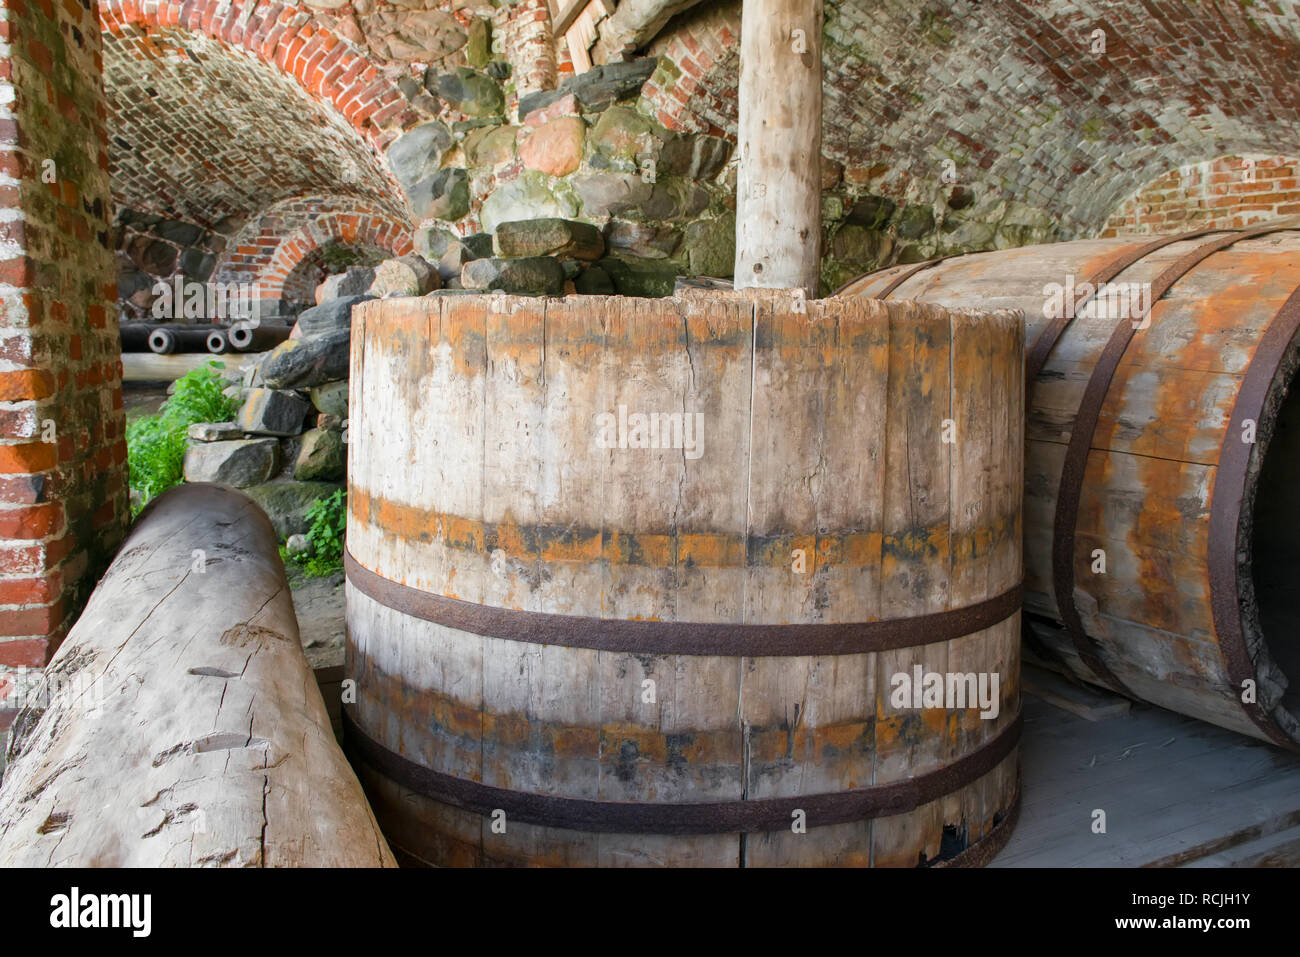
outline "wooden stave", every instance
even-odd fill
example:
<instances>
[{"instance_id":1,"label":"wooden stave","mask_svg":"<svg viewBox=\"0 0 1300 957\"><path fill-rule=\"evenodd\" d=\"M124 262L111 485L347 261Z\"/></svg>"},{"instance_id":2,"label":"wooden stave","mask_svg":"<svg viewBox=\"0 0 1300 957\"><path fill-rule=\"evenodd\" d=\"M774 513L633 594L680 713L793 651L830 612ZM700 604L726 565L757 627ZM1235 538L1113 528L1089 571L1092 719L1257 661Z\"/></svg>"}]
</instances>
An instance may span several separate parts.
<instances>
[{"instance_id":1,"label":"wooden stave","mask_svg":"<svg viewBox=\"0 0 1300 957\"><path fill-rule=\"evenodd\" d=\"M509 656L498 639L482 639L420 621L413 626L421 633L412 647L424 647L426 654L393 652L391 648L374 647L373 635L390 636L413 625L391 609L378 610L375 604L357 596L356 589L349 585L349 674L357 676L359 689L355 720L396 750L422 754L422 764L473 767L475 753L454 754L454 743L420 740L416 726L448 727L448 716L460 711L462 720L473 724L474 707L464 708L464 702L452 699L443 702L438 715L426 710L412 722L409 711L412 700L429 707L431 696L427 687L412 688L400 678L405 669L428 667L427 647L431 641L441 640L450 645L478 641L480 648L476 653L483 662ZM424 827L411 830L409 821L393 821L387 830L396 845L415 857L453 863L618 863L618 854L632 854L629 845L616 852L606 836L603 845L589 835L577 835L552 828L535 828L529 832L529 825L518 825L525 830L515 850L502 849L503 841L490 842L485 839L478 816L413 797L409 790L387 781L388 795L372 795L378 815L384 817L383 807L391 807L399 817L401 808L417 803L423 808ZM391 345L400 354L420 342L423 335L428 342L447 332L449 313L455 314L467 307L464 300L441 306L438 302L411 300L405 306L386 303L379 308L363 308L354 315L354 332L360 345L353 352L351 408L363 409L366 362L377 363L391 375L392 365L385 366L384 346ZM986 790L998 796L997 807L976 822L972 845L993 828L993 814L1006 815L1016 783L1016 755L1012 754L991 772L963 788L912 813L891 821L882 830L896 841L916 826L916 820L942 821L945 807L984 806ZM392 545L391 529L362 520L354 509L349 512L349 546L362 557L363 564L378 565L389 574L401 578L396 569L415 569L415 574L407 576L407 583L424 588L435 585L431 580L419 581L419 569L425 564L436 565L441 556L430 557L426 549L423 564L409 541L397 547L386 569L381 562L368 562L387 540ZM353 502L358 501L367 481L382 487L393 478L392 472L378 474L368 466L375 461L367 416L354 414L350 449ZM735 835L723 835L704 843L698 837L689 842L669 842L669 850L660 849L659 854L670 854L672 863L734 863L738 860ZM967 637L966 642L976 647L989 639L1007 659L1005 671L1010 675L1018 672L1017 626L1014 619L1000 625L996 636L990 640L982 631ZM778 835L740 841L753 852L747 863L780 862L791 854L790 840ZM1014 719L1018 712L1018 682L1013 680L1003 689L1006 700L999 723ZM581 347L582 334L567 340L552 327L545 338L548 349L561 351L566 347ZM876 847L877 863L913 863L888 846ZM396 309L422 311L422 316L407 323L410 329L398 329L392 313ZM536 302L496 299L497 308L527 312L536 309ZM917 762L908 757L898 762L892 773L906 777L917 770ZM1001 571L1019 576L1018 550L1012 533L1003 553L1016 555L1013 568ZM398 435L397 456L415 454L415 444ZM572 737L592 736L594 729L576 726L560 730ZM601 662L603 669L623 667L639 656L623 655L620 662ZM395 429L384 428L384 441L391 450ZM628 305L634 312L662 308L651 304ZM1015 389L1016 414L1008 416L1008 428L1012 420L1018 424L1019 389ZM395 662L375 662L375 656L398 654ZM1018 506L1018 494L1008 496L1002 504ZM469 577L464 566L457 569L459 582ZM695 308L715 311L726 307L703 305ZM716 660L703 668L701 674L718 667ZM1011 482L1018 483L1018 457L1014 476L1008 475ZM366 769L362 776L376 779L372 769ZM486 356L482 354L468 365L486 361ZM491 601L502 601L500 594L486 596ZM472 346L460 341L457 346L472 351ZM930 858L934 857L938 846L929 846ZM735 670L735 664L727 662L723 670ZM392 701L403 702L397 709L387 705ZM441 409L429 412L430 418L442 414ZM682 669L680 655L672 668ZM545 782L537 775L533 783L540 786ZM372 335L376 327L382 327L382 335ZM844 863L865 863L859 857ZM482 593L467 597L483 601ZM562 670L547 667L547 675ZM690 678L700 684L699 673ZM991 730L980 728L981 733L993 734ZM869 664L874 675L877 662ZM657 664L670 656L658 656ZM707 365L698 355L695 362ZM528 721L516 721L517 725L527 725ZM939 843L936 835L930 845ZM384 672L383 682L376 677ZM384 336L396 342L384 342ZM399 675L393 686L393 674ZM411 657L422 659L411 663ZM638 836L644 842L647 835Z\"/></svg>"},{"instance_id":2,"label":"wooden stave","mask_svg":"<svg viewBox=\"0 0 1300 957\"><path fill-rule=\"evenodd\" d=\"M1085 557L1093 547L1106 547L1108 559L1130 559L1104 530L1117 524L1115 502L1150 489L1117 484L1113 476L1137 472L1141 443L1126 444L1122 436L1139 403L1127 394L1130 382L1180 338L1192 345L1189 375L1244 378L1255 366L1258 346L1300 283L1300 231L1288 221L1244 231L1206 230L1164 239L1168 244L1124 269L1115 281L1152 281L1181 257L1221 240L1236 241L1186 272L1153 311L1151 327L1130 342L1102 406L1084 481L1074 573L1076 598L1088 580L1097 607L1109 605L1105 614L1085 613L1085 631L1127 694L1293 750L1300 739L1300 720L1281 706L1280 675L1269 647L1262 643L1247 566L1229 554L1248 545L1250 515L1243 516L1234 534L1221 531L1217 547L1210 548L1211 518L1235 502L1213 496L1214 466L1236 421L1232 389L1210 404L1204 418L1182 436L1184 459L1161 465L1169 450L1149 453L1147 468L1169 491L1161 497L1162 525L1147 522L1156 553L1182 554L1192 567L1144 577L1142 587L1120 574L1092 576ZM1052 441L1053 430L1065 440L1092 364L1114 328L1113 319L1087 327L1076 318L1028 391L1026 502L1026 637L1038 655L1084 680L1105 685L1063 632L1051 582L1052 520L1062 447ZM1144 237L1064 243L958 257L896 286L891 295L956 306L991 305L1024 309L1031 344L1043 330L1041 281L1058 281L1069 266L1082 281L1116 257L1135 257L1154 242ZM1189 607L1176 607L1177 620L1137 620L1110 613L1116 605L1131 608L1154 594L1167 603L1171 584L1182 590L1196 589ZM1254 479L1264 459L1275 422L1265 415L1245 473L1234 478L1253 500ZM905 270L894 268L854 280L843 287L847 295L877 296ZM1258 355L1259 363L1295 368L1300 341ZM1199 495L1204 508L1195 521L1175 520L1169 501ZM1291 375L1279 375L1268 387L1272 410ZM1242 681L1253 680L1262 703L1243 702ZM1234 309L1230 325L1214 313L1222 302ZM1177 362L1160 371L1172 382ZM1175 397L1196 386L1179 382ZM1109 486L1096 481L1102 472L1112 476ZM1250 238L1256 229L1269 229L1270 235ZM1229 356L1222 368L1210 359ZM1158 542L1164 529L1170 542Z\"/></svg>"}]
</instances>

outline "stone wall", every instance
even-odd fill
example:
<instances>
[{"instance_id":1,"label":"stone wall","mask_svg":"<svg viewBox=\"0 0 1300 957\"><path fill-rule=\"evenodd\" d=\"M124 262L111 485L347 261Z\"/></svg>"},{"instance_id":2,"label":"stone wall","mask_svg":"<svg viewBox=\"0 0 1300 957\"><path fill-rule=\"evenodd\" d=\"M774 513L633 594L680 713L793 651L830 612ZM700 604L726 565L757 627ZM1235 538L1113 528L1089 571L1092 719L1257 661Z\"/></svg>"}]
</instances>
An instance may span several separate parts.
<instances>
[{"instance_id":1,"label":"stone wall","mask_svg":"<svg viewBox=\"0 0 1300 957\"><path fill-rule=\"evenodd\" d=\"M226 248L226 238L217 231L120 206L114 217L113 241L116 252L117 274L117 317L122 320L152 319L158 282L172 282L178 275L185 282L206 282L211 276L217 260Z\"/></svg>"},{"instance_id":2,"label":"stone wall","mask_svg":"<svg viewBox=\"0 0 1300 957\"><path fill-rule=\"evenodd\" d=\"M127 513L121 367L116 330L110 321L116 292L109 221L109 185L104 96L99 71L100 37L92 4L48 0L6 0L0 7L0 197L3 256L0 270L0 670L45 665L122 537ZM13 674L0 672L0 695L13 691Z\"/></svg>"}]
</instances>

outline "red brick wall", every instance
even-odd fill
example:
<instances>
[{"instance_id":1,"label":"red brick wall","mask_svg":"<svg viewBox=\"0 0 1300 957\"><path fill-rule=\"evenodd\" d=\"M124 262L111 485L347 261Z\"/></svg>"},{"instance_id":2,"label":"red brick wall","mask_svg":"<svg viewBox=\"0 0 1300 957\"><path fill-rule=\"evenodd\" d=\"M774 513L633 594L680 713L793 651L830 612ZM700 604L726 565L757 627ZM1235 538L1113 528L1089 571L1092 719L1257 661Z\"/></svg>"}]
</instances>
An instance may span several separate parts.
<instances>
[{"instance_id":1,"label":"red brick wall","mask_svg":"<svg viewBox=\"0 0 1300 957\"><path fill-rule=\"evenodd\" d=\"M100 76L101 39L93 5L77 0L3 0L0 4L0 91L0 223L0 531L0 668L45 665L122 536L128 514L120 357L115 325L108 322L116 295L109 231L109 186L104 97Z\"/></svg>"},{"instance_id":2,"label":"red brick wall","mask_svg":"<svg viewBox=\"0 0 1300 957\"><path fill-rule=\"evenodd\" d=\"M504 37L506 56L512 67L512 76L516 92L520 96L535 92L554 89L557 83L557 60L548 0L515 0L499 9L495 18L496 31Z\"/></svg>"},{"instance_id":3,"label":"red brick wall","mask_svg":"<svg viewBox=\"0 0 1300 957\"><path fill-rule=\"evenodd\" d=\"M1276 218L1300 214L1300 159L1282 156L1225 157L1173 170L1144 187L1109 218L1101 236L1172 233L1207 227L1239 227Z\"/></svg>"}]
</instances>

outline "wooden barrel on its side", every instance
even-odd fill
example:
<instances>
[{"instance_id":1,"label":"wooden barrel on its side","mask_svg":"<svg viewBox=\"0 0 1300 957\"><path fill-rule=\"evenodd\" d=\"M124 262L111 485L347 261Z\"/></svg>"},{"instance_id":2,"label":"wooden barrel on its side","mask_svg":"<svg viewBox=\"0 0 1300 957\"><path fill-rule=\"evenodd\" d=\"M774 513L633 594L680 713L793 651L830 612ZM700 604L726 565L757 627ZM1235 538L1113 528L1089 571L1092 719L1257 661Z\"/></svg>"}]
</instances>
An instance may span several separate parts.
<instances>
[{"instance_id":1,"label":"wooden barrel on its side","mask_svg":"<svg viewBox=\"0 0 1300 957\"><path fill-rule=\"evenodd\" d=\"M372 301L354 309L350 409L347 674L357 682L357 702L345 706L345 740L388 839L402 860L447 865L902 865L984 862L1008 837L1018 796L1023 321L1018 315L851 301L806 302L784 293L684 299L437 297Z\"/></svg>"},{"instance_id":2,"label":"wooden barrel on its side","mask_svg":"<svg viewBox=\"0 0 1300 957\"><path fill-rule=\"evenodd\" d=\"M963 256L920 266L896 267L856 280L836 295L853 298L891 297L950 306L1020 308L1027 317L1026 636L1032 653L1092 683L1291 748L1300 740L1300 600L1295 585L1300 568L1300 494L1293 478L1300 461L1300 396L1291 387L1300 359L1300 233L1293 220L1239 231L1207 231L1168 237L1090 240Z\"/></svg>"}]
</instances>

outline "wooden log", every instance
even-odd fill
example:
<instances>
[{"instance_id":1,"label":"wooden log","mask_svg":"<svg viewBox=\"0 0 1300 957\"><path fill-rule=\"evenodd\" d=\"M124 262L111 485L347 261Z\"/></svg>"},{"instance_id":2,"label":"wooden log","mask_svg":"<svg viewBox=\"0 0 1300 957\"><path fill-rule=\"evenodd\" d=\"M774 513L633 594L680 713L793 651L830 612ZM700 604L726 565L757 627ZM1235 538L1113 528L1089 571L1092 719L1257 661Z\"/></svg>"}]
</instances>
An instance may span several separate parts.
<instances>
[{"instance_id":1,"label":"wooden log","mask_svg":"<svg viewBox=\"0 0 1300 957\"><path fill-rule=\"evenodd\" d=\"M1025 520L1027 647L1036 658L1094 684L1290 748L1300 742L1300 655L1294 635L1300 618L1294 583L1300 571L1300 498L1293 483L1300 452L1300 390L1292 386L1300 358L1300 232L1282 221L1265 234L1223 231L1166 237L1090 240L961 256L930 265L894 267L853 281L841 296L904 298L956 308L975 305L1021 309L1027 318L1028 370ZM1102 281L1106 286L1089 307L1088 291ZM1133 320L1143 303L1150 305L1149 317Z\"/></svg>"},{"instance_id":2,"label":"wooden log","mask_svg":"<svg viewBox=\"0 0 1300 957\"><path fill-rule=\"evenodd\" d=\"M1017 314L942 311L910 305L805 300L786 292L724 293L679 299L463 297L376 300L354 309L350 407L347 675L357 681L356 706L345 704L345 737L394 850L406 861L444 864L767 866L789 864L897 865L980 860L1008 831L1017 791L1022 321ZM998 679L996 716L962 706L923 708L892 702L898 674L943 673L953 668ZM916 789L885 811L868 805L892 788ZM898 643L880 642L881 629L898 627Z\"/></svg>"},{"instance_id":3,"label":"wooden log","mask_svg":"<svg viewBox=\"0 0 1300 957\"><path fill-rule=\"evenodd\" d=\"M174 381L189 372L213 362L214 356L209 353L179 353L171 355L160 355L148 352L122 354L123 381L134 383ZM263 352L223 355L218 361L232 368L242 368L245 363L258 361L264 356Z\"/></svg>"},{"instance_id":4,"label":"wooden log","mask_svg":"<svg viewBox=\"0 0 1300 957\"><path fill-rule=\"evenodd\" d=\"M823 0L747 0L743 11L739 91L737 213L735 288L802 288L815 297L819 290L821 227L822 58Z\"/></svg>"},{"instance_id":5,"label":"wooden log","mask_svg":"<svg viewBox=\"0 0 1300 957\"><path fill-rule=\"evenodd\" d=\"M0 789L0 866L392 866L393 859L331 731L326 709L299 643L292 602L269 519L247 496L225 487L193 483L167 491L142 514L72 630L44 673L42 701L26 706L12 728L6 773Z\"/></svg>"}]
</instances>

